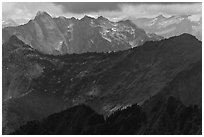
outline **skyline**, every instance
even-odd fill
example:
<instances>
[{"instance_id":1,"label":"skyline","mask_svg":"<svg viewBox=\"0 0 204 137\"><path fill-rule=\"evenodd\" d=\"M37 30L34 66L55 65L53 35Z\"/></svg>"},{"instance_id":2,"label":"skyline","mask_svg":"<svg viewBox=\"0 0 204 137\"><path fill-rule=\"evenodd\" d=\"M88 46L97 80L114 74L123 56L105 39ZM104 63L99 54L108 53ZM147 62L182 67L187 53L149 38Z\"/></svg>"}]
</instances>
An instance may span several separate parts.
<instances>
[{"instance_id":1,"label":"skyline","mask_svg":"<svg viewBox=\"0 0 204 137\"><path fill-rule=\"evenodd\" d=\"M162 14L166 17L177 15L190 15L190 20L199 20L202 16L202 2L191 3L193 2L178 2L180 3L172 2L168 2L164 3L158 2L154 3L150 2L97 2L56 2L2 2L2 19L4 20L11 19L15 21L20 24L26 23L26 22L35 17L38 11L45 11L53 17L64 16L68 18L74 17L77 18L81 18L86 15L93 17L103 16L113 21L117 21L124 18L141 18L145 17L149 18L151 17L155 17Z\"/></svg>"}]
</instances>

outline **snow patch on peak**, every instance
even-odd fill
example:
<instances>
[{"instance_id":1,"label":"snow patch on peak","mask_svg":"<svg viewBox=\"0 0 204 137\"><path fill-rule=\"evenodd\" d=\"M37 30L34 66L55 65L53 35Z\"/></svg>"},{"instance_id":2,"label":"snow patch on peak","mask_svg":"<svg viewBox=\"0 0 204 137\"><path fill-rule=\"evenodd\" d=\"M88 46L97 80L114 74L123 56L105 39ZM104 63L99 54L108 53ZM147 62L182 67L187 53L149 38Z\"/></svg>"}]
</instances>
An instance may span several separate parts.
<instances>
[{"instance_id":1,"label":"snow patch on peak","mask_svg":"<svg viewBox=\"0 0 204 137\"><path fill-rule=\"evenodd\" d=\"M108 41L111 42L111 39L102 35L103 38Z\"/></svg>"},{"instance_id":2,"label":"snow patch on peak","mask_svg":"<svg viewBox=\"0 0 204 137\"><path fill-rule=\"evenodd\" d=\"M100 32L100 33L102 37L103 38L108 41L110 42L113 41L109 38L108 38L106 33L110 32L106 30L102 31L104 32Z\"/></svg>"}]
</instances>

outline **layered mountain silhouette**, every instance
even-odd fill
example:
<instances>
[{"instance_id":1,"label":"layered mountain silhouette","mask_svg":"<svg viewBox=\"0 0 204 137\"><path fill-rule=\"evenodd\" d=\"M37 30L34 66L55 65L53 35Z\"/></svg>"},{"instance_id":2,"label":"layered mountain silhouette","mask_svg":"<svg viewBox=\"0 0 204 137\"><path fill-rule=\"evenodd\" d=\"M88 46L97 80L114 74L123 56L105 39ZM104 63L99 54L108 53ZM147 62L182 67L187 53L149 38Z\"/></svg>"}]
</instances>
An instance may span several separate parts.
<instances>
[{"instance_id":1,"label":"layered mountain silhouette","mask_svg":"<svg viewBox=\"0 0 204 137\"><path fill-rule=\"evenodd\" d=\"M2 58L3 90L2 88L3 100L3 134L13 133L18 134L98 134L104 131L104 134L201 134L200 119L200 113L202 98L202 51L201 42L193 36L189 34L183 34L181 35L158 41L152 41L146 42L141 46L136 47L132 49L116 52L105 53L89 52L81 54L70 54L57 56L44 54L40 52L35 48L26 44L15 36L10 37L2 46L3 53ZM131 112L129 120L135 120L137 124L127 129L127 127L131 126L130 122L125 122L128 117L121 112L119 119L110 122L110 129L115 129L111 132L104 128L107 123L102 117L110 117L116 110L123 110L137 103L140 107L133 111L140 116L144 112L148 117L141 121ZM23 126L20 130L14 131L31 120L39 120L42 122L31 122L29 126ZM42 121L41 119L55 113L59 113ZM85 16L81 21L85 22L91 18ZM81 104L85 104L91 108L84 107L76 107ZM74 121L69 123L65 122L71 117ZM76 124L72 126L64 127L66 124L70 125L72 123ZM84 117L84 122L81 126L79 122L83 121ZM95 123L88 123L95 119ZM192 131L188 130L195 125ZM144 124L145 119L149 121ZM51 122L55 120L60 120L57 122ZM72 113L72 109L77 111ZM121 23L129 23L129 21ZM65 116L70 114L70 117ZM49 126L46 129L45 125ZM104 18L100 17L99 20Z\"/></svg>"},{"instance_id":2,"label":"layered mountain silhouette","mask_svg":"<svg viewBox=\"0 0 204 137\"><path fill-rule=\"evenodd\" d=\"M160 15L154 18L145 18L131 19L138 27L142 28L147 32L156 34L167 38L170 37L177 35L179 35L183 33L187 33L191 34L195 36L200 40L202 39L202 19L201 19L198 21L191 21L193 20L189 19L189 15L177 15L169 17L165 17L162 15Z\"/></svg>"},{"instance_id":3,"label":"layered mountain silhouette","mask_svg":"<svg viewBox=\"0 0 204 137\"><path fill-rule=\"evenodd\" d=\"M104 52L124 50L141 45L146 41L163 39L161 37L156 35L146 34L144 30L137 27L135 24L128 20L117 22L112 22L102 16L97 18L97 19L86 16L79 20L74 18L67 18L63 17L53 18L46 12L39 11L34 19L29 21L27 24L15 27L8 27L3 29L3 42L7 41L12 35L15 35L21 40L35 49L44 53L58 55L70 53L98 52Z\"/></svg>"}]
</instances>

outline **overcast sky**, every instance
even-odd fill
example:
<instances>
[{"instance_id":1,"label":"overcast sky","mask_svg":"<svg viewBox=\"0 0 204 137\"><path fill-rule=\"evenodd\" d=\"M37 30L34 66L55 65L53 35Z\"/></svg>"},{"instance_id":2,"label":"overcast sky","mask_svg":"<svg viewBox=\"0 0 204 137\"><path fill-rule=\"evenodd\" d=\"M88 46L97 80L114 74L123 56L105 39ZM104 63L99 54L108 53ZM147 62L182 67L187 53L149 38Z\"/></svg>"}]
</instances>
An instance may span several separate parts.
<instances>
[{"instance_id":1,"label":"overcast sky","mask_svg":"<svg viewBox=\"0 0 204 137\"><path fill-rule=\"evenodd\" d=\"M49 13L52 17L60 16L71 17L82 18L85 14L96 17L101 15L106 17L112 20L116 20L131 17L131 18L148 17L154 17L163 14L164 16L181 15L192 15L192 19L199 19L202 15L202 3L135 3L121 3L97 2L76 2L68 3L70 2L65 3L39 2L34 3L16 2L18 3L10 2L2 2L2 16L3 20L7 19L11 19L24 22L32 19L36 15L37 11L45 11Z\"/></svg>"}]
</instances>

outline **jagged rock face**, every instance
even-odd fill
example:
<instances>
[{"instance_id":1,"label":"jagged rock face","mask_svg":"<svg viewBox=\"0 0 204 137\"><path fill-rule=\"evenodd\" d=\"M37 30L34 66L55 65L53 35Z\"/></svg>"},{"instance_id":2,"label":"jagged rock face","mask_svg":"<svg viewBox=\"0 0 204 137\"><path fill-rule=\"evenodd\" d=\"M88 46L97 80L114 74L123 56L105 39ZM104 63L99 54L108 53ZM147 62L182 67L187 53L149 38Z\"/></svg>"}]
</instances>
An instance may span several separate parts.
<instances>
[{"instance_id":1,"label":"jagged rock face","mask_svg":"<svg viewBox=\"0 0 204 137\"><path fill-rule=\"evenodd\" d=\"M11 35L15 35L27 44L31 45L33 48L44 53L49 54L55 54L53 55L72 53L95 52L104 52L124 50L133 47L143 44L145 41L162 39L162 37L150 35L150 36L145 33L145 31L139 28L135 25L129 21L123 21L114 23L105 18L101 17L96 19L86 16L80 20L73 18L69 19L64 17L53 18L45 12L38 12L35 19L29 21L27 24L16 27L9 27L3 29L3 42L5 42Z\"/></svg>"},{"instance_id":2,"label":"jagged rock face","mask_svg":"<svg viewBox=\"0 0 204 137\"><path fill-rule=\"evenodd\" d=\"M109 115L118 109L123 109L132 104L137 103L141 105L151 97L164 92L163 96L167 95L167 97L171 95L179 99L186 106L194 104L200 105L201 95L201 69L194 69L202 66L196 64L202 60L202 51L201 42L197 40L194 36L188 34L184 34L179 36L159 41L147 42L143 45L135 48L119 52L105 53L90 53L66 55L62 56L45 55L33 49L27 50L31 48L25 45L21 48L23 44L21 41L17 44L13 43L3 45L3 50L11 45L16 45L15 53L11 47L3 57L3 68L9 68L13 74L7 73L3 77L3 81L7 81L3 86L3 93L7 94L12 82L14 87L18 87L10 98L3 102L3 116L5 117L3 127L6 134L12 131L29 120L39 119L62 110L68 107L84 103L90 106L96 111L105 115ZM19 79L29 73L30 82L25 85L20 85L14 83L17 81L11 81L15 77ZM19 73L16 68L17 65L21 71L25 69L26 73ZM9 61L14 56L22 61ZM24 92L20 88L29 89ZM192 94L196 96L191 98ZM3 69L3 73L7 71ZM32 68L35 70L27 69ZM19 64L25 64L23 66Z\"/></svg>"},{"instance_id":3,"label":"jagged rock face","mask_svg":"<svg viewBox=\"0 0 204 137\"><path fill-rule=\"evenodd\" d=\"M186 15L176 16L172 16L168 18L163 16L164 15L161 15L154 18L146 18L132 19L132 20L135 24L141 28L142 28L147 32L156 34L167 38L172 36L179 35L183 33L187 33L191 34L195 36L200 40L202 39L202 24L201 19L198 21L192 21L187 17L190 17Z\"/></svg>"}]
</instances>

